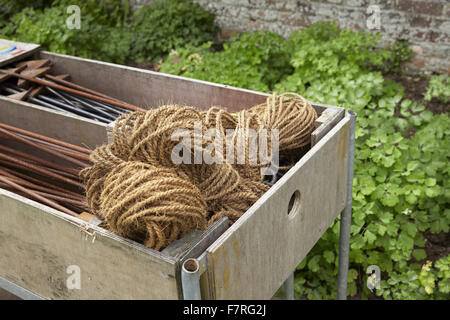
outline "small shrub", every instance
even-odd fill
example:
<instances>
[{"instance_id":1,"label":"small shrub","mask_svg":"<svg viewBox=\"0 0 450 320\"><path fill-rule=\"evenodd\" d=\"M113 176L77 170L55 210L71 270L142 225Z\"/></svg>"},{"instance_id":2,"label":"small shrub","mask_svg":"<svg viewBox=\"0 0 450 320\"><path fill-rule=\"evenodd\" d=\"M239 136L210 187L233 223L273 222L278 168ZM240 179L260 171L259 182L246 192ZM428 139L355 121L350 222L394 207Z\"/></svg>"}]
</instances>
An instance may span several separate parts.
<instances>
[{"instance_id":1,"label":"small shrub","mask_svg":"<svg viewBox=\"0 0 450 320\"><path fill-rule=\"evenodd\" d=\"M82 1L64 0L62 1L55 1L53 6L42 10L30 8L26 8L13 16L5 27L0 32L2 36L16 40L26 42L39 43L45 50L88 58L120 63L124 63L127 58L131 42L131 33L125 29L120 28L124 13L119 10L110 11L106 5L112 1L118 2L120 0L112 0L104 2L104 6L99 6L95 0ZM82 19L80 29L69 29L65 23L68 17L67 8L69 4L76 4L80 6Z\"/></svg>"},{"instance_id":2,"label":"small shrub","mask_svg":"<svg viewBox=\"0 0 450 320\"><path fill-rule=\"evenodd\" d=\"M289 52L285 47L284 39L279 35L266 31L244 33L231 37L229 42L225 43L223 51L215 52L211 49L211 42L198 48L190 46L172 52L162 66L160 71L181 75L188 77L235 86L239 86L254 90L269 92L283 76L293 71L289 63Z\"/></svg>"},{"instance_id":3,"label":"small shrub","mask_svg":"<svg viewBox=\"0 0 450 320\"><path fill-rule=\"evenodd\" d=\"M189 44L195 46L197 46L205 42L214 40L214 34L219 30L214 24L214 15L190 0L156 0L155 2L147 6L142 7L134 13L130 24L130 28L133 34L133 45L131 51L132 59L136 61L151 60L155 61L160 58L166 55L173 49L183 47Z\"/></svg>"},{"instance_id":4,"label":"small shrub","mask_svg":"<svg viewBox=\"0 0 450 320\"><path fill-rule=\"evenodd\" d=\"M440 100L445 103L448 103L450 99L450 77L446 75L437 75L430 78L429 84L425 95L423 100L429 101L433 100L431 98L436 98Z\"/></svg>"}]
</instances>

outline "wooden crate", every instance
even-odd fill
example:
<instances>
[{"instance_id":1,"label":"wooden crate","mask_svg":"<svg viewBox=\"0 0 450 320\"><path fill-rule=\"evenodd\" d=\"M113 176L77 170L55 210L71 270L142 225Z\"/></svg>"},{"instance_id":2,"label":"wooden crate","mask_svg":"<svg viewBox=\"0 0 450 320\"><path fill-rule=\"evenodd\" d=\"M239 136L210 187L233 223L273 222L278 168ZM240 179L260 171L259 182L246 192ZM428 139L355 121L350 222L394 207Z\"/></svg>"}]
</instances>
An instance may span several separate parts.
<instances>
[{"instance_id":1,"label":"wooden crate","mask_svg":"<svg viewBox=\"0 0 450 320\"><path fill-rule=\"evenodd\" d=\"M269 299L305 256L345 206L348 163L349 119L342 108L312 104L319 114L312 140L313 146L301 160L290 170L235 223L230 228L224 219L203 232L196 231L160 252L150 249L91 224L0 188L0 279L0 283L12 283L44 298L59 299L183 299L179 268L185 259L205 254L208 268L201 278L202 297L206 299ZM205 109L213 105L225 106L229 111L236 111L264 102L267 94L144 70L40 51L36 57L53 61L55 74L70 73L74 82L148 109L167 103L190 105ZM29 103L0 97L0 121L12 125L72 143L93 148L107 141L108 125L40 107ZM69 276L66 269L72 265L79 266L81 271L81 289L67 289L66 282ZM296 200L289 215L288 204L293 195Z\"/></svg>"}]
</instances>

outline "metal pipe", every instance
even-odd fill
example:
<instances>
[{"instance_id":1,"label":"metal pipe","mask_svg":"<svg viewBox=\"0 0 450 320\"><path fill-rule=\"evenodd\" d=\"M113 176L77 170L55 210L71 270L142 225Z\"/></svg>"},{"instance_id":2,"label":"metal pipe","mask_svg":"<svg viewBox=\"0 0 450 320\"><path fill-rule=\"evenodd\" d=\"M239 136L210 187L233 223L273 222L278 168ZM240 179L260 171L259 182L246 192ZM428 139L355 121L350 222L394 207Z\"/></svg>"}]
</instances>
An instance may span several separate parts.
<instances>
[{"instance_id":1,"label":"metal pipe","mask_svg":"<svg viewBox=\"0 0 450 320\"><path fill-rule=\"evenodd\" d=\"M0 181L5 183L18 190L23 192L36 199L43 202L48 205L54 208L73 216L75 217L79 216L76 213L62 206L51 200L47 199L44 197L40 195L35 192L25 188L13 182L7 178L1 175L0 176Z\"/></svg>"},{"instance_id":2,"label":"metal pipe","mask_svg":"<svg viewBox=\"0 0 450 320\"><path fill-rule=\"evenodd\" d=\"M69 204L70 204L79 210L88 210L87 204L84 204L83 202L76 200L64 197L65 196L56 195L43 191L36 190L32 190L26 189L44 197L45 198L50 200L54 200L60 203ZM13 192L23 195L26 197L29 196L27 193L20 191L15 188L10 186L7 184L0 181L0 187L4 188L8 190L9 189ZM16 182L12 180L14 179L9 178L10 180L11 181ZM17 184L21 186L23 185Z\"/></svg>"},{"instance_id":3,"label":"metal pipe","mask_svg":"<svg viewBox=\"0 0 450 320\"><path fill-rule=\"evenodd\" d=\"M64 99L60 100L46 96L42 94L38 96L41 98L35 98L31 97L29 101L42 104L43 101L45 104L54 104L49 108L57 108L61 111L69 112L91 119L97 120L103 122L108 123L111 121L99 116L91 113L79 107L73 106L73 104L69 102L69 105ZM20 88L12 84L11 87L5 87L5 91L13 93L19 93L25 91L25 89ZM46 89L57 96L59 94L52 89L48 87Z\"/></svg>"},{"instance_id":4,"label":"metal pipe","mask_svg":"<svg viewBox=\"0 0 450 320\"><path fill-rule=\"evenodd\" d=\"M181 273L181 277L183 293L184 300L201 300L200 281L200 262L196 259L190 258L183 263Z\"/></svg>"},{"instance_id":5,"label":"metal pipe","mask_svg":"<svg viewBox=\"0 0 450 320\"><path fill-rule=\"evenodd\" d=\"M355 139L356 114L354 111L348 110L346 116L350 118L349 148L348 153L348 163L347 186L347 193L346 206L344 210L341 214L340 229L339 254L338 281L338 287L337 296L338 300L347 300L347 284L349 264L350 234L352 207L352 195L353 181L354 161Z\"/></svg>"},{"instance_id":6,"label":"metal pipe","mask_svg":"<svg viewBox=\"0 0 450 320\"><path fill-rule=\"evenodd\" d=\"M109 104L94 100L83 97L78 97L78 98L94 104L107 109L112 112L114 112L119 115L131 112L130 110L119 107ZM68 95L71 95L67 93L65 93Z\"/></svg>"},{"instance_id":7,"label":"metal pipe","mask_svg":"<svg viewBox=\"0 0 450 320\"><path fill-rule=\"evenodd\" d=\"M283 285L284 287L284 291L285 299L288 300L294 300L294 272L290 274L290 275L284 283Z\"/></svg>"},{"instance_id":8,"label":"metal pipe","mask_svg":"<svg viewBox=\"0 0 450 320\"><path fill-rule=\"evenodd\" d=\"M13 154L20 157L40 164L45 166L49 168L51 168L68 173L72 175L78 176L79 170L71 168L61 166L54 163L31 155L6 146L0 144L0 150L2 150Z\"/></svg>"},{"instance_id":9,"label":"metal pipe","mask_svg":"<svg viewBox=\"0 0 450 320\"><path fill-rule=\"evenodd\" d=\"M83 196L79 194L74 192L57 186L53 184L51 184L42 180L37 179L20 172L4 167L3 166L1 170L0 168L0 172L4 172L5 171L12 175L16 177L20 177L26 181L35 182L33 183L49 188L46 190L51 190L61 192L70 197L75 198L83 197Z\"/></svg>"},{"instance_id":10,"label":"metal pipe","mask_svg":"<svg viewBox=\"0 0 450 320\"><path fill-rule=\"evenodd\" d=\"M84 97L76 96L76 95L64 92L64 93L61 92L64 96L69 97L79 102L83 101L90 104L97 106L95 107L104 108L102 109L119 115L125 113L125 111L129 111L129 110L117 107L113 107L112 105L107 105L106 103L102 103L98 101L90 99ZM122 110L120 111L116 110L118 109Z\"/></svg>"},{"instance_id":11,"label":"metal pipe","mask_svg":"<svg viewBox=\"0 0 450 320\"><path fill-rule=\"evenodd\" d=\"M53 105L51 104L34 97L30 97L29 100L30 101L37 104L51 109L60 111L67 112L67 110L61 108ZM16 93L21 92L7 87L3 87L2 89L9 93L15 94ZM21 90L24 91L26 90Z\"/></svg>"},{"instance_id":12,"label":"metal pipe","mask_svg":"<svg viewBox=\"0 0 450 320\"><path fill-rule=\"evenodd\" d=\"M54 190L43 186L37 185L31 182L27 181L8 172L4 170L0 167L0 174L8 178L12 181L18 184L35 190L40 191L46 192L54 195L63 197L81 202L85 201L85 198L83 196L79 195L79 197L74 197L73 195L63 192Z\"/></svg>"},{"instance_id":13,"label":"metal pipe","mask_svg":"<svg viewBox=\"0 0 450 320\"><path fill-rule=\"evenodd\" d=\"M83 168L87 167L88 166L84 163L78 160L72 158L61 153L41 146L33 143L29 141L25 138L23 138L14 133L8 131L3 128L0 128L0 133L2 133L18 141L36 148L51 154L55 156L70 162Z\"/></svg>"},{"instance_id":14,"label":"metal pipe","mask_svg":"<svg viewBox=\"0 0 450 320\"><path fill-rule=\"evenodd\" d=\"M9 75L26 80L41 85L49 87L63 91L74 93L85 97L100 101L105 102L118 106L134 111L140 111L145 112L146 110L142 108L126 103L97 96L81 91L73 89L51 82L37 78L32 77L21 74L14 72L7 72Z\"/></svg>"},{"instance_id":15,"label":"metal pipe","mask_svg":"<svg viewBox=\"0 0 450 320\"><path fill-rule=\"evenodd\" d=\"M75 145L55 139L39 134L19 128L9 125L2 123L0 123L0 127L2 127L11 131L30 137L44 141L53 144L80 152L88 155L92 152L89 149Z\"/></svg>"},{"instance_id":16,"label":"metal pipe","mask_svg":"<svg viewBox=\"0 0 450 320\"><path fill-rule=\"evenodd\" d=\"M3 159L7 161L0 160L0 163L4 163L4 164L20 168L23 168L40 174L46 176L48 176L55 179L72 185L80 188L84 190L84 185L78 182L55 173L34 165L9 156L0 152L0 159Z\"/></svg>"},{"instance_id":17,"label":"metal pipe","mask_svg":"<svg viewBox=\"0 0 450 320\"><path fill-rule=\"evenodd\" d=\"M112 100L118 101L123 102L115 98L111 97L99 92L93 90L82 86L71 82L66 80L60 79L54 76L46 74L45 77L53 81L73 88L76 89L90 93L94 95Z\"/></svg>"},{"instance_id":18,"label":"metal pipe","mask_svg":"<svg viewBox=\"0 0 450 320\"><path fill-rule=\"evenodd\" d=\"M99 115L94 114L79 108L76 108L61 102L55 99L42 95L38 96L43 100L52 103L61 107L62 108L66 109L66 111L69 111L76 114L102 122L107 123L111 122L111 120L105 118Z\"/></svg>"},{"instance_id":19,"label":"metal pipe","mask_svg":"<svg viewBox=\"0 0 450 320\"><path fill-rule=\"evenodd\" d=\"M38 142L39 145L44 147L48 149L56 151L73 158L88 162L91 162L89 156L83 154L79 154L75 151L71 151L58 146L52 145L45 142ZM85 166L89 166L89 164L85 162Z\"/></svg>"},{"instance_id":20,"label":"metal pipe","mask_svg":"<svg viewBox=\"0 0 450 320\"><path fill-rule=\"evenodd\" d=\"M109 118L109 122L113 121L116 119L112 115L102 110L100 110L97 106L97 108L82 100L75 98L77 97L71 96L72 100L73 99L86 108L90 109L93 112L102 114L102 116ZM59 94L61 94L67 101L66 97L68 97L62 92L58 92L54 90L52 91L54 91Z\"/></svg>"},{"instance_id":21,"label":"metal pipe","mask_svg":"<svg viewBox=\"0 0 450 320\"><path fill-rule=\"evenodd\" d=\"M41 147L58 152L65 155L79 160L86 161L84 166L89 166L89 162L91 162L88 156L84 154L73 151L69 149L45 142L38 139L33 138L17 134L17 136L23 137L38 144ZM6 136L2 138L8 139L12 141L16 141L14 138Z\"/></svg>"}]
</instances>

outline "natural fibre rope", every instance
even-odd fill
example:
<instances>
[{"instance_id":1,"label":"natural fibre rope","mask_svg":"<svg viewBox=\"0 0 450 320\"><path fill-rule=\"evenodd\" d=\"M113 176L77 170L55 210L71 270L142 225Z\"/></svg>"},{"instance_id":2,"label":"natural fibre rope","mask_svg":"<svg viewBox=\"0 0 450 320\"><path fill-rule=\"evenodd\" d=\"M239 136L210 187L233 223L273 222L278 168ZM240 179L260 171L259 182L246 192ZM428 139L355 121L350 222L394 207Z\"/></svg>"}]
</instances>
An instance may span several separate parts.
<instances>
[{"instance_id":1,"label":"natural fibre rope","mask_svg":"<svg viewBox=\"0 0 450 320\"><path fill-rule=\"evenodd\" d=\"M260 173L261 164L254 164L250 158L248 133L250 129L257 130L264 129L279 129L279 153L294 151L310 143L310 137L317 114L309 102L297 94L288 93L268 97L267 102L233 115L218 107L213 107L203 113L192 107L183 107L172 105L164 106L144 112L136 112L117 118L113 134L113 142L96 148L90 155L93 165L81 171L80 175L86 188L86 198L89 206L106 224L110 230L122 236L138 241L155 250L160 250L195 228L203 229L221 217L226 215L233 223L259 198L269 189ZM204 161L199 164L182 163L177 165L172 161L172 152L179 141L173 140L172 135L176 129L183 129L195 135L195 127L200 123L201 135L209 129L215 129L216 135L207 142L201 140L200 144L190 142L191 160L195 158L195 151L204 151L211 142L224 141L218 138L231 139L234 150L234 160L239 151L237 141L244 141L245 155L243 165L230 161L208 164ZM214 149L214 155L220 155L220 149ZM230 129L233 133L229 138L226 134ZM225 144L221 156L227 152Z\"/></svg>"}]
</instances>

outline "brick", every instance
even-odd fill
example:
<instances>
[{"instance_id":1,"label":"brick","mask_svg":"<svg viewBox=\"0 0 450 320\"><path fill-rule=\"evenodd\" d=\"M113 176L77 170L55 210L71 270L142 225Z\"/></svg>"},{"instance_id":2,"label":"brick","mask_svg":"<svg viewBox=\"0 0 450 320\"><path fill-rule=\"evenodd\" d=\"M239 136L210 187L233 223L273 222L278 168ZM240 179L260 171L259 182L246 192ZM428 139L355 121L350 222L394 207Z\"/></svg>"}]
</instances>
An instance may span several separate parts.
<instances>
[{"instance_id":1,"label":"brick","mask_svg":"<svg viewBox=\"0 0 450 320\"><path fill-rule=\"evenodd\" d=\"M425 65L425 59L421 58L415 58L417 57L413 58L406 63L405 64L405 65L410 67L413 66L419 68L423 68Z\"/></svg>"},{"instance_id":2,"label":"brick","mask_svg":"<svg viewBox=\"0 0 450 320\"><path fill-rule=\"evenodd\" d=\"M299 27L297 26L304 27L311 25L311 21L307 15L300 13L299 13L286 12L281 15L281 21L284 21L287 25L294 26Z\"/></svg>"},{"instance_id":3,"label":"brick","mask_svg":"<svg viewBox=\"0 0 450 320\"><path fill-rule=\"evenodd\" d=\"M399 10L404 11L409 13L424 14L439 16L443 14L444 7L442 3L426 1L401 0L398 0L396 8Z\"/></svg>"},{"instance_id":4,"label":"brick","mask_svg":"<svg viewBox=\"0 0 450 320\"><path fill-rule=\"evenodd\" d=\"M434 27L439 29L441 31L447 34L450 34L450 22L448 19L447 21L443 20L435 20L434 23Z\"/></svg>"},{"instance_id":5,"label":"brick","mask_svg":"<svg viewBox=\"0 0 450 320\"><path fill-rule=\"evenodd\" d=\"M417 55L423 55L424 51L422 47L418 45L411 45L410 47L413 52Z\"/></svg>"},{"instance_id":6,"label":"brick","mask_svg":"<svg viewBox=\"0 0 450 320\"><path fill-rule=\"evenodd\" d=\"M346 6L353 7L368 7L369 3L369 1L365 0L346 0Z\"/></svg>"},{"instance_id":7,"label":"brick","mask_svg":"<svg viewBox=\"0 0 450 320\"><path fill-rule=\"evenodd\" d=\"M447 18L450 18L450 4L446 4L444 9L443 12L443 16Z\"/></svg>"},{"instance_id":8,"label":"brick","mask_svg":"<svg viewBox=\"0 0 450 320\"><path fill-rule=\"evenodd\" d=\"M413 27L424 27L422 28L430 27L431 22L431 18L426 16L416 15L412 16L410 16L408 20L409 20L410 25Z\"/></svg>"}]
</instances>

